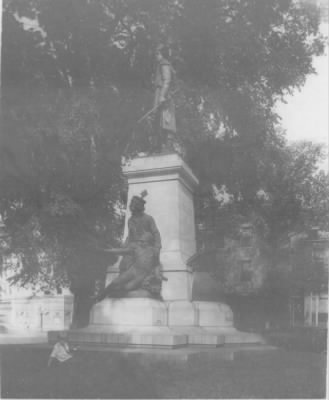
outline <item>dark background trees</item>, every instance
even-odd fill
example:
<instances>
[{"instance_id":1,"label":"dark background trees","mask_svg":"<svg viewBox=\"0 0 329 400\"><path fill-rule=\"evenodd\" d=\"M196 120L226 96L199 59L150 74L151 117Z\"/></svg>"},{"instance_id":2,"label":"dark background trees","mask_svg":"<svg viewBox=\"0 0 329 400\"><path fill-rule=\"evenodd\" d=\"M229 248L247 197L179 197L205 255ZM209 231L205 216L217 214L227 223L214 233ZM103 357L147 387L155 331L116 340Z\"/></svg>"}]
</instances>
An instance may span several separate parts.
<instances>
[{"instance_id":1,"label":"dark background trees","mask_svg":"<svg viewBox=\"0 0 329 400\"><path fill-rule=\"evenodd\" d=\"M125 186L121 176L121 158L141 150L148 151L152 132L148 122L139 125L135 122L151 107L153 94L154 50L159 42L170 43L177 89L175 97L178 127L177 140L184 150L184 156L199 177L201 184L196 200L198 226L209 232L208 239L218 246L224 242L224 237L234 237L239 223L253 219L258 233L271 249L271 259L274 266L277 250L288 233L319 221L326 227L324 193L327 178L315 170L321 151L317 146L310 144L287 147L275 109L276 102L295 89L301 87L312 70L312 59L324 50L324 41L319 32L319 10L314 6L287 0L249 1L227 0L4 0L2 66L2 122L1 215L11 236L11 250L20 255L24 265L15 278L22 284L39 279L40 268L50 268L49 281L61 285L77 276L85 276L88 283L101 274L109 260L87 249L96 244L114 244L120 237L122 223L120 208L124 201Z\"/></svg>"}]
</instances>

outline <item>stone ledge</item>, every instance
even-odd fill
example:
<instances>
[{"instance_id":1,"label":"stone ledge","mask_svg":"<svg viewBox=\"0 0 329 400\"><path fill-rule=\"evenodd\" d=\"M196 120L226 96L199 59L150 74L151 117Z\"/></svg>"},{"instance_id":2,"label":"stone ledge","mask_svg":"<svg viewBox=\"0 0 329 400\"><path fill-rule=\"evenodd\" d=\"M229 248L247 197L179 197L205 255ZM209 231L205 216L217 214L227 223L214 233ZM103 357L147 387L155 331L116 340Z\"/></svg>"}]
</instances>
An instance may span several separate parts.
<instances>
[{"instance_id":1,"label":"stone ledge","mask_svg":"<svg viewBox=\"0 0 329 400\"><path fill-rule=\"evenodd\" d=\"M203 329L209 334L223 335L225 343L223 344L265 344L265 339L260 335L255 333L245 332L239 331L234 328L230 329L223 329L217 328L207 327Z\"/></svg>"},{"instance_id":2,"label":"stone ledge","mask_svg":"<svg viewBox=\"0 0 329 400\"><path fill-rule=\"evenodd\" d=\"M148 347L154 347L152 348L160 347L175 348L185 346L188 344L188 339L186 335L174 334L158 334L135 332L117 333L95 332L85 330L77 331L52 331L48 332L48 342L52 344L56 342L58 333L66 333L69 341L79 344L97 344L105 346L109 346L111 345L127 347L127 346Z\"/></svg>"},{"instance_id":3,"label":"stone ledge","mask_svg":"<svg viewBox=\"0 0 329 400\"><path fill-rule=\"evenodd\" d=\"M214 333L208 332L203 329L199 327L193 326L174 326L170 327L175 333L180 334L184 334L188 336L188 342L189 346L203 346L218 347L224 345L225 341L225 336L221 334Z\"/></svg>"},{"instance_id":4,"label":"stone ledge","mask_svg":"<svg viewBox=\"0 0 329 400\"><path fill-rule=\"evenodd\" d=\"M188 341L189 345L196 345L207 346L216 347L223 346L225 342L225 338L224 335L201 334L200 334L192 334L188 336Z\"/></svg>"},{"instance_id":5,"label":"stone ledge","mask_svg":"<svg viewBox=\"0 0 329 400\"><path fill-rule=\"evenodd\" d=\"M130 160L123 166L123 172L131 184L132 180L136 183L140 182L167 181L171 179L178 180L187 186L191 191L198 186L198 180L190 168L177 153L171 153L167 154L164 154L152 156L140 157Z\"/></svg>"}]
</instances>

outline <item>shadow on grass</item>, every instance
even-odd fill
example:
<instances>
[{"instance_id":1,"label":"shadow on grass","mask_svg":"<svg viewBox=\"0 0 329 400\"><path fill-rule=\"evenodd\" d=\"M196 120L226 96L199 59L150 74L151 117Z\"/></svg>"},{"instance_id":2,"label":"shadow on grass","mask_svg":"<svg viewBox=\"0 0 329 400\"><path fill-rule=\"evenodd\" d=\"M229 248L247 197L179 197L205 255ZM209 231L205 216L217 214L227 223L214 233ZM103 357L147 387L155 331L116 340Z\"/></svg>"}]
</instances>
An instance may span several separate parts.
<instances>
[{"instance_id":1,"label":"shadow on grass","mask_svg":"<svg viewBox=\"0 0 329 400\"><path fill-rule=\"evenodd\" d=\"M2 398L136 398L157 398L153 382L148 377L145 370L133 359L129 361L118 353L81 351L70 363L48 368L47 363L50 351L20 348L2 352L2 375Z\"/></svg>"},{"instance_id":2,"label":"shadow on grass","mask_svg":"<svg viewBox=\"0 0 329 400\"><path fill-rule=\"evenodd\" d=\"M47 360L51 350L47 349L9 346L2 351L2 398L142 398L258 398L325 398L326 361L325 356L313 353L289 352L281 350L263 351L238 351L232 361L217 357L218 351L208 352L181 364L164 361L155 361L145 364L145 358L136 354L105 351L80 351L71 364L64 365L59 368L47 368Z\"/></svg>"},{"instance_id":3,"label":"shadow on grass","mask_svg":"<svg viewBox=\"0 0 329 400\"><path fill-rule=\"evenodd\" d=\"M285 331L271 332L264 335L266 338L268 343L290 350L312 352L319 353L323 353L327 352L327 329L304 327L299 328L290 328Z\"/></svg>"}]
</instances>

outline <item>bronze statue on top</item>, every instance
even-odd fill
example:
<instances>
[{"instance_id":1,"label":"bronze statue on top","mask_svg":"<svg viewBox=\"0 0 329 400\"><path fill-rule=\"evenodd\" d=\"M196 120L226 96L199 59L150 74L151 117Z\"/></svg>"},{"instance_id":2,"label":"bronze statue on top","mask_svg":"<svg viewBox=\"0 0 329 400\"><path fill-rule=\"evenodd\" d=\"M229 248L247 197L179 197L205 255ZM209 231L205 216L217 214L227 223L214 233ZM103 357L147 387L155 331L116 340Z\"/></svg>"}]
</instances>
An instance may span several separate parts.
<instances>
[{"instance_id":1,"label":"bronze statue on top","mask_svg":"<svg viewBox=\"0 0 329 400\"><path fill-rule=\"evenodd\" d=\"M139 123L146 119L151 120L153 134L151 143L153 152L159 153L165 151L174 151L174 137L176 130L175 105L174 106L173 96L177 90L174 90L174 78L175 72L169 60L170 56L170 50L168 46L160 45L156 51L156 66L154 83L155 89L153 107L136 122Z\"/></svg>"},{"instance_id":2,"label":"bronze statue on top","mask_svg":"<svg viewBox=\"0 0 329 400\"><path fill-rule=\"evenodd\" d=\"M156 52L156 58L157 64L155 78L155 95L154 99L155 115L155 123L156 151L167 150L173 150L173 136L176 132L176 128L175 107L172 96L172 91L174 71L169 59L170 55L170 49L166 46L159 46Z\"/></svg>"}]
</instances>

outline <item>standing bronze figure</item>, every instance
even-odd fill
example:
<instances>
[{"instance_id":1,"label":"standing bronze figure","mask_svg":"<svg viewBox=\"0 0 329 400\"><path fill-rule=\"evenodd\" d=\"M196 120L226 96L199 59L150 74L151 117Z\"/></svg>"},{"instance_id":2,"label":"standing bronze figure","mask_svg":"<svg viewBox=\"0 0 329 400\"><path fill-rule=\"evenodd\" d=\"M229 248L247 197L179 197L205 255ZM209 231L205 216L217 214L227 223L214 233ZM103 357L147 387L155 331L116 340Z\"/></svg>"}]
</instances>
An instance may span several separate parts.
<instances>
[{"instance_id":1,"label":"standing bronze figure","mask_svg":"<svg viewBox=\"0 0 329 400\"><path fill-rule=\"evenodd\" d=\"M169 60L170 54L169 46L158 46L156 53L156 58L157 64L155 78L155 92L153 109L155 110L154 126L155 134L155 151L160 152L164 150L173 150L173 136L176 132L176 127L175 108L172 96L174 70Z\"/></svg>"}]
</instances>

